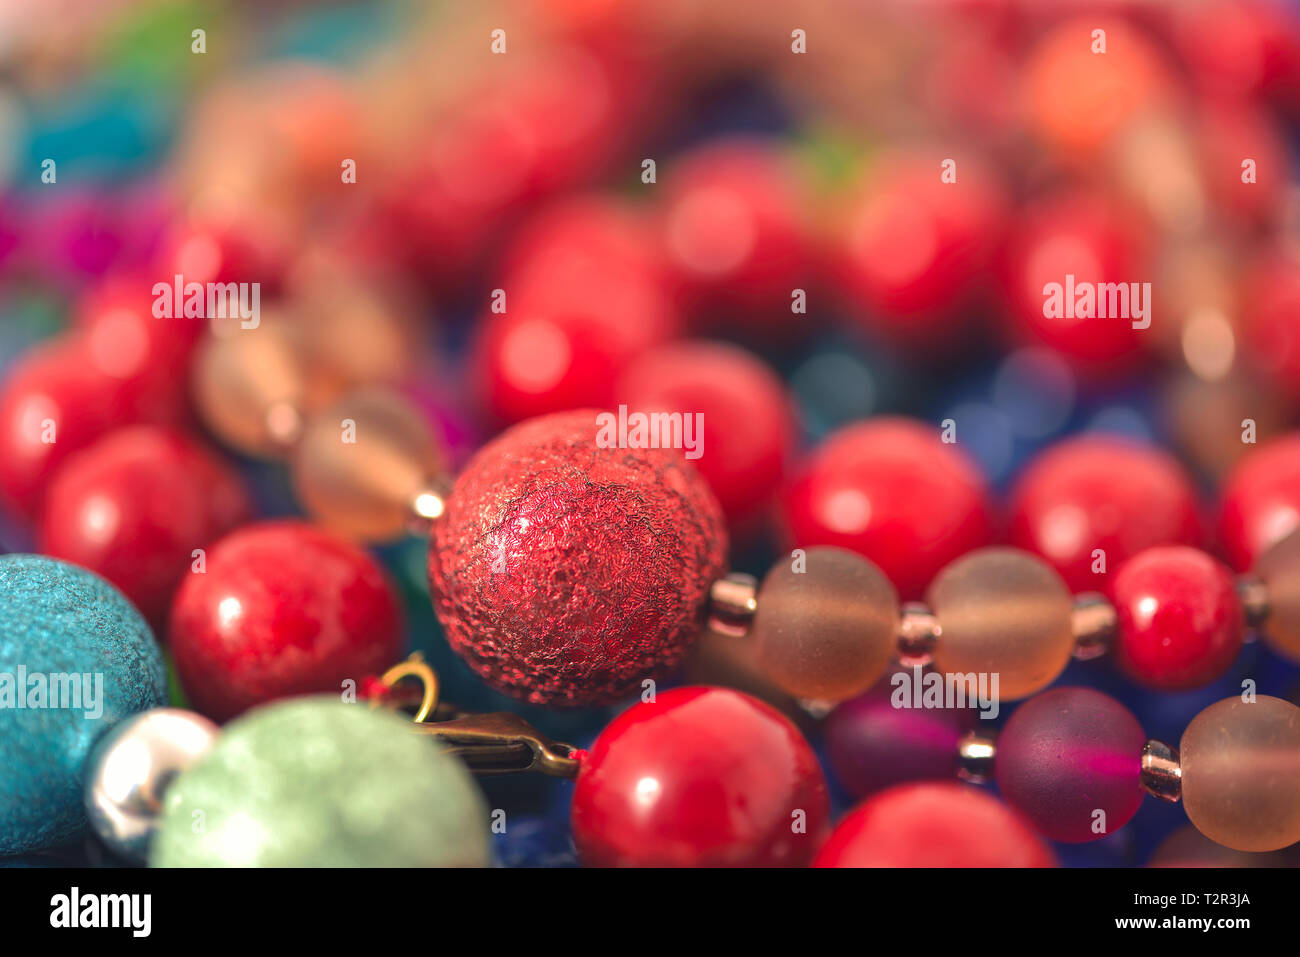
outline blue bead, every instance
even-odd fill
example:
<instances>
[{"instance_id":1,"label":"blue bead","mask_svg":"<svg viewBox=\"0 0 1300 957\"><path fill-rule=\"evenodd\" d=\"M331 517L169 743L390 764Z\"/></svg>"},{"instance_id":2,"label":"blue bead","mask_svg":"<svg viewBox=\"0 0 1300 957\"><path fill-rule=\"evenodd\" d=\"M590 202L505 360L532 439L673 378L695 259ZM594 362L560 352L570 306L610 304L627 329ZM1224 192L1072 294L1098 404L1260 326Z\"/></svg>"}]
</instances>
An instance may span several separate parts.
<instances>
[{"instance_id":1,"label":"blue bead","mask_svg":"<svg viewBox=\"0 0 1300 957\"><path fill-rule=\"evenodd\" d=\"M83 569L39 555L0 555L0 855L22 853L67 842L77 836L86 824L82 793L83 763L98 737L122 719L166 702L166 682L163 658L149 626L131 603L106 581ZM50 681L51 676L72 676L76 682ZM83 697L73 698L73 687Z\"/></svg>"}]
</instances>

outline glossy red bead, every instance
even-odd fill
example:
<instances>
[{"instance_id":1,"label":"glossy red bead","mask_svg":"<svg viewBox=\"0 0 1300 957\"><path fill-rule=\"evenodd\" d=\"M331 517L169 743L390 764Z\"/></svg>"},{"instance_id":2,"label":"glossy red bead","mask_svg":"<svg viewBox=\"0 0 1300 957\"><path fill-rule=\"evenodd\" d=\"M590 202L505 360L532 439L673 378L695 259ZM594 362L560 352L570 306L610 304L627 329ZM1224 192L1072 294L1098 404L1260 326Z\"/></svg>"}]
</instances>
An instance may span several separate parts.
<instances>
[{"instance_id":1,"label":"glossy red bead","mask_svg":"<svg viewBox=\"0 0 1300 957\"><path fill-rule=\"evenodd\" d=\"M1300 434L1292 434L1267 443L1247 453L1224 480L1219 493L1220 508L1217 523L1217 538L1226 560L1233 569L1240 572L1247 571L1267 548L1300 527Z\"/></svg>"},{"instance_id":2,"label":"glossy red bead","mask_svg":"<svg viewBox=\"0 0 1300 957\"><path fill-rule=\"evenodd\" d=\"M633 362L617 385L615 403L643 413L664 412L699 417L698 449L683 451L708 482L733 528L756 519L778 491L795 441L795 417L791 400L779 376L755 356L741 348L720 342L691 341L670 343L648 352Z\"/></svg>"},{"instance_id":3,"label":"glossy red bead","mask_svg":"<svg viewBox=\"0 0 1300 957\"><path fill-rule=\"evenodd\" d=\"M842 820L812 863L817 867L1052 867L1057 865L1051 849L1018 814L989 794L969 785L956 782L926 782L899 785L884 791L862 803Z\"/></svg>"},{"instance_id":4,"label":"glossy red bead","mask_svg":"<svg viewBox=\"0 0 1300 957\"><path fill-rule=\"evenodd\" d=\"M739 692L720 688L690 687L661 692L653 702L637 704L614 720L596 740L580 767L572 807L573 836L582 862L590 866L801 866L807 864L825 834L829 812L826 783L813 752L794 725L771 707Z\"/></svg>"},{"instance_id":5,"label":"glossy red bead","mask_svg":"<svg viewBox=\"0 0 1300 957\"><path fill-rule=\"evenodd\" d=\"M200 445L173 431L149 426L132 426L114 432L67 460L55 477L46 500L38 538L40 552L90 568L119 587L161 633L176 589L194 560L193 549L204 548L248 518L252 508L246 490L234 470Z\"/></svg>"},{"instance_id":6,"label":"glossy red bead","mask_svg":"<svg viewBox=\"0 0 1300 957\"><path fill-rule=\"evenodd\" d=\"M253 525L230 534L207 551L205 572L187 574L172 607L169 642L183 689L197 711L222 722L254 706L283 697L312 693L342 693L345 679L360 682L394 664L402 650L402 622L398 597L379 563L364 550L300 521L279 521Z\"/></svg>"},{"instance_id":7,"label":"glossy red bead","mask_svg":"<svg viewBox=\"0 0 1300 957\"><path fill-rule=\"evenodd\" d=\"M1204 685L1226 672L1240 651L1244 635L1244 617L1231 570L1204 552L1183 545L1148 548L1118 567L1111 583L1111 594L1118 616L1114 651L1121 668L1138 683L1164 690L1188 689Z\"/></svg>"},{"instance_id":8,"label":"glossy red bead","mask_svg":"<svg viewBox=\"0 0 1300 957\"><path fill-rule=\"evenodd\" d=\"M858 552L875 562L893 581L903 600L919 600L932 579L944 565L967 552L991 543L992 507L986 483L977 466L957 446L942 442L938 428L907 419L887 417L846 426L826 440L788 486L783 499L784 518L791 546L836 545Z\"/></svg>"},{"instance_id":9,"label":"glossy red bead","mask_svg":"<svg viewBox=\"0 0 1300 957\"><path fill-rule=\"evenodd\" d=\"M808 203L797 168L778 148L761 140L739 138L715 142L686 154L664 175L666 193L661 226L666 259L692 297L697 313L712 320L723 313L742 320L748 329L790 327L799 319L791 313L792 290L809 286L812 257L809 231L804 219Z\"/></svg>"},{"instance_id":10,"label":"glossy red bead","mask_svg":"<svg viewBox=\"0 0 1300 957\"><path fill-rule=\"evenodd\" d=\"M1056 444L1033 460L1018 479L1009 501L1011 544L1039 555L1056 568L1073 591L1103 590L1116 567L1141 550L1155 545L1200 543L1202 535L1197 497L1189 475L1176 459L1156 447L1123 438L1101 435L1086 435Z\"/></svg>"}]
</instances>

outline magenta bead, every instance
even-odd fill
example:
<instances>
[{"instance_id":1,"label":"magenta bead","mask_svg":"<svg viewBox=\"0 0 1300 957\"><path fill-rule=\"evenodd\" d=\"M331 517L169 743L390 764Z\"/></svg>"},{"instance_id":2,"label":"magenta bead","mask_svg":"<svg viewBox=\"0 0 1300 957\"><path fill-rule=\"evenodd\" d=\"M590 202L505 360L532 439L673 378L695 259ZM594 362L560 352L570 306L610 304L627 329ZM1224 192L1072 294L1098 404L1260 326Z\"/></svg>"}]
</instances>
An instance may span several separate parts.
<instances>
[{"instance_id":1,"label":"magenta bead","mask_svg":"<svg viewBox=\"0 0 1300 957\"><path fill-rule=\"evenodd\" d=\"M860 798L897 784L914 781L953 778L956 773L959 741L972 724L970 712L953 709L901 709L893 707L888 690L869 692L840 704L827 717L824 730L828 759L835 778L852 796Z\"/></svg>"},{"instance_id":2,"label":"magenta bead","mask_svg":"<svg viewBox=\"0 0 1300 957\"><path fill-rule=\"evenodd\" d=\"M1059 688L1042 693L1018 707L997 739L996 781L1004 799L1028 817L1041 833L1056 841L1079 843L1099 839L1122 827L1136 813L1144 793L1140 783L1141 755L1146 739L1139 722L1123 705L1101 692L1085 688Z\"/></svg>"}]
</instances>

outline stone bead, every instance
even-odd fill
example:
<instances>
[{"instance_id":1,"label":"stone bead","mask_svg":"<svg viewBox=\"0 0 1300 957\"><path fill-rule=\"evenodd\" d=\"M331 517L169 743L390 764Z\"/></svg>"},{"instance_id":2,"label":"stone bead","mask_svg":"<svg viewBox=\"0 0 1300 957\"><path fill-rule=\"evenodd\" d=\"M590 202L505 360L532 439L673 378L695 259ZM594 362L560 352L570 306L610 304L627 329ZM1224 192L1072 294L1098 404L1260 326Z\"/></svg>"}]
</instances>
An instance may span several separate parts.
<instances>
[{"instance_id":1,"label":"stone bead","mask_svg":"<svg viewBox=\"0 0 1300 957\"><path fill-rule=\"evenodd\" d=\"M999 675L998 695L1003 701L1027 697L1050 684L1067 667L1074 645L1072 625L1073 597L1058 573L1038 557L1010 548L985 548L949 564L930 587L927 598L942 630L935 649L935 665L941 673L995 673Z\"/></svg>"},{"instance_id":2,"label":"stone bead","mask_svg":"<svg viewBox=\"0 0 1300 957\"><path fill-rule=\"evenodd\" d=\"M1266 589L1269 612L1262 629L1265 640L1273 650L1292 660L1300 663L1300 532L1294 532L1269 548L1256 563L1254 571L1264 583Z\"/></svg>"},{"instance_id":3,"label":"stone bead","mask_svg":"<svg viewBox=\"0 0 1300 957\"><path fill-rule=\"evenodd\" d=\"M767 574L758 592L758 608L750 629L758 663L768 677L795 697L825 701L841 701L867 690L882 675L893 654L899 615L898 596L889 580L872 562L844 549L826 546L808 548L801 559L782 559Z\"/></svg>"},{"instance_id":4,"label":"stone bead","mask_svg":"<svg viewBox=\"0 0 1300 957\"><path fill-rule=\"evenodd\" d=\"M366 541L381 541L401 536L413 516L412 501L445 469L444 458L427 421L415 407L396 392L376 388L350 393L310 419L304 431L293 458L293 479L298 499L321 523L345 536Z\"/></svg>"},{"instance_id":5,"label":"stone bead","mask_svg":"<svg viewBox=\"0 0 1300 957\"><path fill-rule=\"evenodd\" d=\"M1199 713L1185 729L1180 745L1182 800L1190 821L1207 837L1225 846L1242 851L1273 851L1300 841L1300 707L1282 699L1260 695L1252 704L1235 697L1216 702Z\"/></svg>"}]
</instances>

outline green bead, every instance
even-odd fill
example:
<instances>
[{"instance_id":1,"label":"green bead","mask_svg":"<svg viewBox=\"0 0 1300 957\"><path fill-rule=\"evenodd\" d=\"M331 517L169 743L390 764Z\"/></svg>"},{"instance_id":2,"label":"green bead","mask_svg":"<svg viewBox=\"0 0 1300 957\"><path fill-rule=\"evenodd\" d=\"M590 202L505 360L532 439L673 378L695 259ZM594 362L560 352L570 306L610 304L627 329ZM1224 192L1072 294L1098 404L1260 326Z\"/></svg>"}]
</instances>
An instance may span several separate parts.
<instances>
[{"instance_id":1,"label":"green bead","mask_svg":"<svg viewBox=\"0 0 1300 957\"><path fill-rule=\"evenodd\" d=\"M487 810L477 786L461 763L427 738L412 731L410 722L396 715L326 696L293 699L257 709L225 727L212 750L177 778L167 791L161 828L150 854L152 866L348 867L353 866L409 867L485 866L489 859Z\"/></svg>"}]
</instances>

